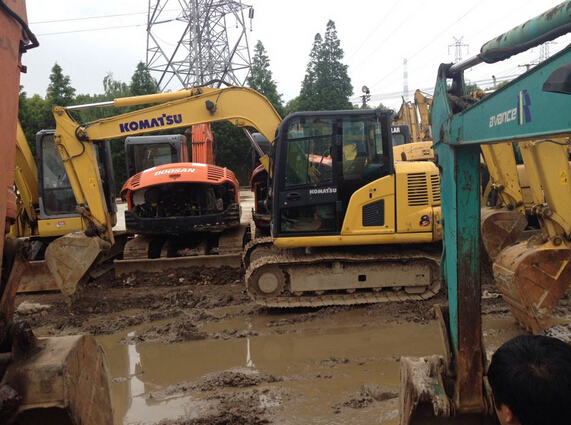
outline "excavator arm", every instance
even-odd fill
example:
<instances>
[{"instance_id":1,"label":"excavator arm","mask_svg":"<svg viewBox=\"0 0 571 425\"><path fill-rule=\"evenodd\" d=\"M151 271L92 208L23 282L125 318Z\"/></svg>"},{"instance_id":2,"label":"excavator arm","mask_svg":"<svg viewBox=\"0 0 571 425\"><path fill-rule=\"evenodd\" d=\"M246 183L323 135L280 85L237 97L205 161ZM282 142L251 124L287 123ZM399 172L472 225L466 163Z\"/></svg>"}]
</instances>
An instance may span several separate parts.
<instances>
[{"instance_id":1,"label":"excavator arm","mask_svg":"<svg viewBox=\"0 0 571 425\"><path fill-rule=\"evenodd\" d=\"M442 204L445 254L443 272L448 288L448 310L437 311L445 348L445 357L435 356L418 361L401 357L401 424L472 423L496 423L492 399L486 379L486 353L483 344L481 308L480 249L480 230L479 145L508 142L535 142L554 137L567 137L571 132L567 112L571 107L571 98L568 85L571 45L499 90L475 104L466 100L463 72L482 62L495 63L568 32L571 2L569 0L484 44L477 56L456 64L442 64L438 71L434 100L433 117L435 149L442 172ZM536 275L561 275L568 285L570 279L567 268L569 258L554 257L552 262L530 262ZM549 176L547 186L560 185L569 187L567 158L560 158L551 165L544 163L561 177L555 180ZM534 314L533 303L525 299L526 293L517 291L515 299L526 312L517 318L526 324ZM538 290L534 295L545 295L551 299L545 305L535 304L540 309L549 305L562 287L557 283L550 290L525 284L520 287ZM546 167L541 165L537 172L546 172ZM502 291L507 301L510 293Z\"/></svg>"},{"instance_id":2,"label":"excavator arm","mask_svg":"<svg viewBox=\"0 0 571 425\"><path fill-rule=\"evenodd\" d=\"M59 239L50 244L46 253L46 261L62 291L69 297L74 294L78 283L82 280L102 250L109 249L114 243L112 224L106 204L93 142L190 126L197 124L227 121L240 128L254 127L269 140L273 140L281 119L269 101L263 96L252 89L241 87L221 88L192 88L175 92L124 98L98 104L64 107L54 106L53 111L56 123L55 140L65 166L80 212L87 224L89 237L77 233ZM157 105L80 125L71 116L70 111L89 108L110 106L123 107L149 104ZM261 161L268 171L270 167L268 156L264 154ZM254 143L255 148L261 149Z\"/></svg>"},{"instance_id":3,"label":"excavator arm","mask_svg":"<svg viewBox=\"0 0 571 425\"><path fill-rule=\"evenodd\" d=\"M434 160L434 153L432 147L433 143L431 138L428 111L428 106L432 104L432 99L427 98L417 89L414 98L414 103L405 101L404 98L400 108L397 114L393 119L393 125L404 125L408 126L411 136L411 143L395 146L394 151L395 159L405 161L417 161Z\"/></svg>"}]
</instances>

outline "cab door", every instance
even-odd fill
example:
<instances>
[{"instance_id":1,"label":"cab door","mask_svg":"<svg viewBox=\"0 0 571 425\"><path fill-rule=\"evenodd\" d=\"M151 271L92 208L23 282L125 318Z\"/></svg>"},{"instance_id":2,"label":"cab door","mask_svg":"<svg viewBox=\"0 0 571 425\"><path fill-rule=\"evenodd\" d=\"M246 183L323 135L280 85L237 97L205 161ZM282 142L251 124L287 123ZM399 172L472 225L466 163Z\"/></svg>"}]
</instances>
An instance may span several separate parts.
<instances>
[{"instance_id":1,"label":"cab door","mask_svg":"<svg viewBox=\"0 0 571 425\"><path fill-rule=\"evenodd\" d=\"M339 220L340 208L338 204L337 171L337 125L334 117L320 114L298 113L287 118L280 128L280 141L277 146L274 177L277 190L274 201L273 232L274 236L298 236L318 234L326 235L339 233L340 219Z\"/></svg>"},{"instance_id":2,"label":"cab door","mask_svg":"<svg viewBox=\"0 0 571 425\"><path fill-rule=\"evenodd\" d=\"M347 111L303 112L290 115L282 122L278 134L275 150L273 190L273 212L272 233L274 237L325 235L340 234L349 203L355 192L372 182L394 172L390 131L390 112L377 110L351 110Z\"/></svg>"}]
</instances>

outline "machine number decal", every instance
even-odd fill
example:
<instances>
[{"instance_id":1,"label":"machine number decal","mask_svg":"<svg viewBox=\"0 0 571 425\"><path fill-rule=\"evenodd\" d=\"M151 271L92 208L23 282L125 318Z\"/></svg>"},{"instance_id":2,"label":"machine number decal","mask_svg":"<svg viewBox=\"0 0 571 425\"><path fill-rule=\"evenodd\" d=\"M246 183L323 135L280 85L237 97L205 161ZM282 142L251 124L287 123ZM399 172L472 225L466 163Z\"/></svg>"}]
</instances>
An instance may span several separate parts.
<instances>
[{"instance_id":1,"label":"machine number decal","mask_svg":"<svg viewBox=\"0 0 571 425\"><path fill-rule=\"evenodd\" d=\"M426 227L430 225L431 224L431 220L429 215L423 215L420 220L420 221L419 225L422 227Z\"/></svg>"}]
</instances>

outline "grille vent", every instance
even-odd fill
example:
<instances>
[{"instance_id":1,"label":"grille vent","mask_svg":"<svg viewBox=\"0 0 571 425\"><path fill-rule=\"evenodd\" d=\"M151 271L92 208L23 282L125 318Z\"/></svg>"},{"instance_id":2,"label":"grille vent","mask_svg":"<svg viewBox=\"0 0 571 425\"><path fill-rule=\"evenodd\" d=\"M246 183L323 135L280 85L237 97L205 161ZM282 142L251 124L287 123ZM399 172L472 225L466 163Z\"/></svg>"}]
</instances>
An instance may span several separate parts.
<instances>
[{"instance_id":1,"label":"grille vent","mask_svg":"<svg viewBox=\"0 0 571 425\"><path fill-rule=\"evenodd\" d=\"M363 227L376 226L384 226L384 199L364 206L362 210L363 216Z\"/></svg>"},{"instance_id":2,"label":"grille vent","mask_svg":"<svg viewBox=\"0 0 571 425\"><path fill-rule=\"evenodd\" d=\"M131 185L134 187L138 187L140 185L140 181L142 176L142 173L137 173L139 174L134 175L131 181Z\"/></svg>"},{"instance_id":3,"label":"grille vent","mask_svg":"<svg viewBox=\"0 0 571 425\"><path fill-rule=\"evenodd\" d=\"M210 180L217 181L224 177L224 170L218 167L208 166L207 175L207 179Z\"/></svg>"},{"instance_id":4,"label":"grille vent","mask_svg":"<svg viewBox=\"0 0 571 425\"><path fill-rule=\"evenodd\" d=\"M409 206L422 206L429 205L429 197L428 192L427 177L425 173L412 173L407 175L408 191L408 202Z\"/></svg>"},{"instance_id":5,"label":"grille vent","mask_svg":"<svg viewBox=\"0 0 571 425\"><path fill-rule=\"evenodd\" d=\"M441 199L441 194L440 179L439 175L436 175L436 174L431 176L431 184L433 200L434 203L440 203Z\"/></svg>"}]
</instances>

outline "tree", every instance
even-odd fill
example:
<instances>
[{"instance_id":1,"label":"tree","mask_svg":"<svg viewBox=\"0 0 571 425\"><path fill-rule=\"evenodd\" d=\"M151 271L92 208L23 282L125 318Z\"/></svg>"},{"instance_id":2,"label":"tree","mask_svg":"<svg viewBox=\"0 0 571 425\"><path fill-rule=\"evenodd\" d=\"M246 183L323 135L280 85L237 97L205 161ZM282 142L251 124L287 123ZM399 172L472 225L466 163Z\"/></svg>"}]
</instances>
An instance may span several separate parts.
<instances>
[{"instance_id":1,"label":"tree","mask_svg":"<svg viewBox=\"0 0 571 425\"><path fill-rule=\"evenodd\" d=\"M24 131L27 140L34 154L35 154L35 140L36 134L39 130L54 128L54 121L50 104L40 96L36 94L32 98L28 98L26 93L21 85L20 90L18 117Z\"/></svg>"},{"instance_id":2,"label":"tree","mask_svg":"<svg viewBox=\"0 0 571 425\"><path fill-rule=\"evenodd\" d=\"M270 69L270 62L262 42L258 39L254 52L253 63L247 81L248 86L267 97L274 107L280 116L283 116L284 110L282 95L278 92L276 83L272 77L272 73Z\"/></svg>"},{"instance_id":3,"label":"tree","mask_svg":"<svg viewBox=\"0 0 571 425\"><path fill-rule=\"evenodd\" d=\"M151 76L149 71L145 64L141 61L139 62L135 71L131 79L130 87L130 91L132 96L137 96L157 93L157 89L158 85L156 80Z\"/></svg>"},{"instance_id":4,"label":"tree","mask_svg":"<svg viewBox=\"0 0 571 425\"><path fill-rule=\"evenodd\" d=\"M314 44L310 55L310 59L300 94L300 107L304 110L327 110L352 109L352 105L349 99L353 92L353 88L348 73L348 66L341 63L344 53L340 45L334 22L330 19L327 24L325 34L322 42L319 34L315 35Z\"/></svg>"},{"instance_id":5,"label":"tree","mask_svg":"<svg viewBox=\"0 0 571 425\"><path fill-rule=\"evenodd\" d=\"M284 117L292 113L297 111L301 111L303 109L300 109L299 104L300 96L297 96L287 102L284 108Z\"/></svg>"},{"instance_id":6,"label":"tree","mask_svg":"<svg viewBox=\"0 0 571 425\"><path fill-rule=\"evenodd\" d=\"M70 83L70 77L63 75L61 66L56 62L52 69L49 77L50 83L47 88L46 99L51 106L67 106L72 104L74 100L75 90Z\"/></svg>"},{"instance_id":7,"label":"tree","mask_svg":"<svg viewBox=\"0 0 571 425\"><path fill-rule=\"evenodd\" d=\"M306 70L306 74L303 81L299 97L297 99L297 104L298 110L315 110L314 105L316 101L315 84L317 80L317 68L319 60L321 47L323 41L321 34L317 33L314 38L314 42L310 54L310 58Z\"/></svg>"},{"instance_id":8,"label":"tree","mask_svg":"<svg viewBox=\"0 0 571 425\"><path fill-rule=\"evenodd\" d=\"M217 122L212 124L212 128L215 135L215 149L216 163L218 166L225 167L234 172L241 186L247 186L249 182L249 178L251 171L251 146L249 141L241 130L229 122Z\"/></svg>"}]
</instances>

